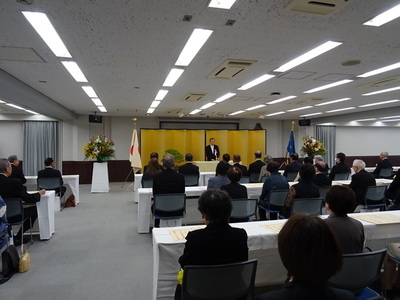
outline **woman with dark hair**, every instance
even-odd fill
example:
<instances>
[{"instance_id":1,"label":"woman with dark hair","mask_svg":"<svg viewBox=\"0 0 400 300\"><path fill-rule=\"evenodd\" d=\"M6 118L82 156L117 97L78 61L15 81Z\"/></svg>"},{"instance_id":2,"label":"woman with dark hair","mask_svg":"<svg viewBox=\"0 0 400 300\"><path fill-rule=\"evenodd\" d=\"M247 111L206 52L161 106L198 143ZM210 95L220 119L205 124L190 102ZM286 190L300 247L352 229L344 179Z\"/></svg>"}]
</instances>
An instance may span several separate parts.
<instances>
[{"instance_id":1,"label":"woman with dark hair","mask_svg":"<svg viewBox=\"0 0 400 300\"><path fill-rule=\"evenodd\" d=\"M341 246L343 254L350 254L363 252L364 245L365 241L364 228L361 222L348 216L347 213L352 212L356 204L356 196L352 189L346 186L335 185L331 187L327 192L325 198L325 207L329 214L329 216L326 221L335 233Z\"/></svg>"},{"instance_id":2,"label":"woman with dark hair","mask_svg":"<svg viewBox=\"0 0 400 300\"><path fill-rule=\"evenodd\" d=\"M336 154L336 165L332 167L329 177L333 180L335 178L335 174L340 173L350 173L351 171L349 167L344 163L346 156L344 153L340 152Z\"/></svg>"},{"instance_id":3,"label":"woman with dark hair","mask_svg":"<svg viewBox=\"0 0 400 300\"><path fill-rule=\"evenodd\" d=\"M162 171L163 168L162 167L158 162L159 161L155 158L151 158L147 166L146 165L146 170L143 175L142 178L141 182L143 188L143 181L146 180L152 180L154 175Z\"/></svg>"},{"instance_id":4,"label":"woman with dark hair","mask_svg":"<svg viewBox=\"0 0 400 300\"><path fill-rule=\"evenodd\" d=\"M348 291L338 289L330 287L327 283L330 277L337 273L340 269L342 264L342 255L340 247L334 234L328 224L317 216L304 214L296 214L291 217L283 227L278 235L278 249L283 264L288 272L288 277L283 289L270 292L256 298L259 300L288 300L297 299L318 300L322 299L327 300L342 300L355 299L355 296Z\"/></svg>"},{"instance_id":5,"label":"woman with dark hair","mask_svg":"<svg viewBox=\"0 0 400 300\"><path fill-rule=\"evenodd\" d=\"M231 183L224 185L221 186L221 190L225 190L229 195L232 199L239 199L246 198L248 197L247 190L246 186L242 185L238 183L241 178L242 174L242 171L237 167L233 167L229 168L226 174Z\"/></svg>"}]
</instances>

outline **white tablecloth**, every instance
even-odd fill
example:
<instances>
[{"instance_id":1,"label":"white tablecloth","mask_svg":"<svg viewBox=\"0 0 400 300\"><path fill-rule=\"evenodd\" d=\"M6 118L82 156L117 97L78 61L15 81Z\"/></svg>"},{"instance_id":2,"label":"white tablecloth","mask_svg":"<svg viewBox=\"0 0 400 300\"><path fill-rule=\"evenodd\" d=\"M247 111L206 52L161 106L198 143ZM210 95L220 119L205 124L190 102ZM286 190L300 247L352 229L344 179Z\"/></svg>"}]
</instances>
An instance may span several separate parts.
<instances>
[{"instance_id":1,"label":"white tablecloth","mask_svg":"<svg viewBox=\"0 0 400 300\"><path fill-rule=\"evenodd\" d=\"M49 240L55 231L54 204L55 191L46 191L45 195L42 195L40 201L36 203L37 210L38 214L38 221L40 236L40 240Z\"/></svg>"},{"instance_id":2,"label":"white tablecloth","mask_svg":"<svg viewBox=\"0 0 400 300\"><path fill-rule=\"evenodd\" d=\"M257 286L280 284L285 280L286 272L281 262L277 249L277 234L260 226L260 224L271 223L283 223L287 220L282 220L278 221L269 221L240 223L230 224L235 227L244 228L248 235L249 259L258 258L258 263L256 281ZM174 293L177 282L176 277L180 267L177 259L182 255L185 241L174 241L167 231L174 228L155 228L153 231L153 299L174 299ZM386 247L387 243L396 241L400 242L400 232L399 228L400 224L377 225L366 222L362 222L365 230L366 244L373 250L377 250ZM400 215L400 211L385 212L369 213L370 214L391 214ZM350 214L351 216L360 214Z\"/></svg>"},{"instance_id":3,"label":"white tablecloth","mask_svg":"<svg viewBox=\"0 0 400 300\"><path fill-rule=\"evenodd\" d=\"M62 176L64 183L69 185L73 194L75 197L76 204L79 204L79 175L62 175ZM25 177L27 180L26 185L33 185L37 186L37 176L25 176Z\"/></svg>"}]
</instances>

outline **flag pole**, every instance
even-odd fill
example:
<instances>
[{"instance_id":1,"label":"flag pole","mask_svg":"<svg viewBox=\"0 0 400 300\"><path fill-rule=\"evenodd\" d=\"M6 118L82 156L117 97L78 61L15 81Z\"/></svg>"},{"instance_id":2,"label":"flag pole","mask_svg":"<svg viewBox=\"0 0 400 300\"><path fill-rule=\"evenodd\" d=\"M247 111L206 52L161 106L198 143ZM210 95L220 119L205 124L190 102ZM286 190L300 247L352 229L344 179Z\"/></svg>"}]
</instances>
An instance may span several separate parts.
<instances>
[{"instance_id":1,"label":"flag pole","mask_svg":"<svg viewBox=\"0 0 400 300\"><path fill-rule=\"evenodd\" d=\"M285 159L286 161L286 165L290 164L289 163L288 152L286 149ZM291 124L292 124L291 127L291 131L295 132L294 131L294 129L295 121L292 121Z\"/></svg>"}]
</instances>

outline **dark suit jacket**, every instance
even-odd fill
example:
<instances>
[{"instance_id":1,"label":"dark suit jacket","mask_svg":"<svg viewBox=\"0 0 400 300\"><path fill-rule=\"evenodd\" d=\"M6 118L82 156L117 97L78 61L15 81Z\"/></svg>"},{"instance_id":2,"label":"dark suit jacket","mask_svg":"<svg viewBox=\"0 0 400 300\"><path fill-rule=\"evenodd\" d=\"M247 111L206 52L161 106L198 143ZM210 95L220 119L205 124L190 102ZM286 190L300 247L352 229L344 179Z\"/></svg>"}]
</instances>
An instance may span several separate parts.
<instances>
[{"instance_id":1,"label":"dark suit jacket","mask_svg":"<svg viewBox=\"0 0 400 300\"><path fill-rule=\"evenodd\" d=\"M220 175L221 173L222 175L226 174L227 170L231 167L233 167L228 163L230 162L227 162L223 160L221 161L217 164L216 171L216 176Z\"/></svg>"},{"instance_id":2,"label":"dark suit jacket","mask_svg":"<svg viewBox=\"0 0 400 300\"><path fill-rule=\"evenodd\" d=\"M331 186L332 184L332 179L324 174L325 173L317 173L319 174L315 174L312 181L315 185L320 186Z\"/></svg>"},{"instance_id":3,"label":"dark suit jacket","mask_svg":"<svg viewBox=\"0 0 400 300\"><path fill-rule=\"evenodd\" d=\"M21 198L24 202L29 203L35 203L39 201L40 201L40 195L41 194L37 193L30 194L26 192L26 189L22 184L20 180L13 178L9 178L4 175L0 174L0 195L3 199L6 198Z\"/></svg>"},{"instance_id":4,"label":"dark suit jacket","mask_svg":"<svg viewBox=\"0 0 400 300\"><path fill-rule=\"evenodd\" d=\"M52 177L61 178L61 185L63 185L63 183L62 176L60 171L52 168L51 167L47 167L44 169L39 171L38 173L38 177Z\"/></svg>"},{"instance_id":5,"label":"dark suit jacket","mask_svg":"<svg viewBox=\"0 0 400 300\"><path fill-rule=\"evenodd\" d=\"M265 164L264 162L260 160L256 160L256 161L250 164L248 170L249 175L251 173L260 173L262 166L266 165Z\"/></svg>"},{"instance_id":6,"label":"dark suit jacket","mask_svg":"<svg viewBox=\"0 0 400 300\"><path fill-rule=\"evenodd\" d=\"M220 154L219 147L216 145L214 145L214 152L216 152L216 156L211 150L211 146L209 144L205 149L206 160L209 161L214 160L218 158L219 158Z\"/></svg>"},{"instance_id":7,"label":"dark suit jacket","mask_svg":"<svg viewBox=\"0 0 400 300\"><path fill-rule=\"evenodd\" d=\"M283 176L284 175L286 177L288 172L299 172L300 168L300 163L299 165L296 161L292 161L292 162L288 164L285 168Z\"/></svg>"},{"instance_id":8,"label":"dark suit jacket","mask_svg":"<svg viewBox=\"0 0 400 300\"><path fill-rule=\"evenodd\" d=\"M343 163L338 163L334 166L333 166L329 175L329 177L333 180L334 180L335 174L338 173L349 173L351 172L349 167Z\"/></svg>"},{"instance_id":9,"label":"dark suit jacket","mask_svg":"<svg viewBox=\"0 0 400 300\"><path fill-rule=\"evenodd\" d=\"M385 192L385 196L390 199L395 199L397 194L399 194L400 192L400 169L399 169L396 174L395 177L390 185Z\"/></svg>"},{"instance_id":10,"label":"dark suit jacket","mask_svg":"<svg viewBox=\"0 0 400 300\"><path fill-rule=\"evenodd\" d=\"M177 172L172 169L166 169L161 172L154 175L153 178L153 194L157 194L178 193L185 193L185 183L184 176Z\"/></svg>"},{"instance_id":11,"label":"dark suit jacket","mask_svg":"<svg viewBox=\"0 0 400 300\"><path fill-rule=\"evenodd\" d=\"M233 164L233 167L239 167L237 168L241 169L242 173L242 176L249 176L248 172L247 167L238 163Z\"/></svg>"},{"instance_id":12,"label":"dark suit jacket","mask_svg":"<svg viewBox=\"0 0 400 300\"><path fill-rule=\"evenodd\" d=\"M242 185L238 183L231 183L233 182L229 183L229 184L221 186L221 190L225 190L230 196L233 199L247 199L248 197L247 190L246 186Z\"/></svg>"},{"instance_id":13,"label":"dark suit jacket","mask_svg":"<svg viewBox=\"0 0 400 300\"><path fill-rule=\"evenodd\" d=\"M243 229L233 228L227 223L211 223L205 228L189 232L186 238L186 242L183 255L179 258L179 262L182 268L187 265L204 265L225 264L249 260L248 259L247 232Z\"/></svg>"},{"instance_id":14,"label":"dark suit jacket","mask_svg":"<svg viewBox=\"0 0 400 300\"><path fill-rule=\"evenodd\" d=\"M192 174L196 175L199 174L199 167L195 165L192 163L187 163L185 164L180 166L179 169L179 173L186 174Z\"/></svg>"},{"instance_id":15,"label":"dark suit jacket","mask_svg":"<svg viewBox=\"0 0 400 300\"><path fill-rule=\"evenodd\" d=\"M13 164L11 164L12 168L12 173L9 177L9 178L13 178L18 179L20 180L22 184L25 184L27 180L26 179L23 173L23 172L22 168L18 167Z\"/></svg>"},{"instance_id":16,"label":"dark suit jacket","mask_svg":"<svg viewBox=\"0 0 400 300\"><path fill-rule=\"evenodd\" d=\"M356 195L356 200L358 204L364 204L364 197L368 186L375 186L376 182L374 176L366 171L362 170L357 173L353 175L352 174L352 179L350 184L349 185L350 188L352 188Z\"/></svg>"},{"instance_id":17,"label":"dark suit jacket","mask_svg":"<svg viewBox=\"0 0 400 300\"><path fill-rule=\"evenodd\" d=\"M392 163L389 159L385 158L378 162L374 171L373 172L373 173L376 178L378 177L381 170L381 169L392 168L393 164Z\"/></svg>"}]
</instances>

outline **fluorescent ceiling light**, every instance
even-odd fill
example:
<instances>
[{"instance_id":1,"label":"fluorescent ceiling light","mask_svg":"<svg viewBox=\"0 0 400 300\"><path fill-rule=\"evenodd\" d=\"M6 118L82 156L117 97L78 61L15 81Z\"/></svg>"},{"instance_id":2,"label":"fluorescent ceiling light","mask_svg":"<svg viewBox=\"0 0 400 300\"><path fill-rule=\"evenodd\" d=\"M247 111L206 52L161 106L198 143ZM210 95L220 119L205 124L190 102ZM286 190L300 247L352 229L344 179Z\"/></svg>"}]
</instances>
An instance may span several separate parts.
<instances>
[{"instance_id":1,"label":"fluorescent ceiling light","mask_svg":"<svg viewBox=\"0 0 400 300\"><path fill-rule=\"evenodd\" d=\"M316 106L320 106L336 103L346 101L352 99L350 98L342 98L340 99L334 100L322 103L316 104L314 105Z\"/></svg>"},{"instance_id":2,"label":"fluorescent ceiling light","mask_svg":"<svg viewBox=\"0 0 400 300\"><path fill-rule=\"evenodd\" d=\"M37 115L39 114L31 110L25 109L26 112L36 115Z\"/></svg>"},{"instance_id":3,"label":"fluorescent ceiling light","mask_svg":"<svg viewBox=\"0 0 400 300\"><path fill-rule=\"evenodd\" d=\"M400 122L400 119L391 119L389 120L383 120L380 122Z\"/></svg>"},{"instance_id":4,"label":"fluorescent ceiling light","mask_svg":"<svg viewBox=\"0 0 400 300\"><path fill-rule=\"evenodd\" d=\"M267 105L264 104L259 105L255 106L245 109L245 111L249 111L264 107Z\"/></svg>"},{"instance_id":5,"label":"fluorescent ceiling light","mask_svg":"<svg viewBox=\"0 0 400 300\"><path fill-rule=\"evenodd\" d=\"M302 115L298 116L300 117L306 117L318 115L322 114L322 112L315 112L317 113L313 113Z\"/></svg>"},{"instance_id":6,"label":"fluorescent ceiling light","mask_svg":"<svg viewBox=\"0 0 400 300\"><path fill-rule=\"evenodd\" d=\"M155 108L150 108L147 110L147 114L152 114L154 112Z\"/></svg>"},{"instance_id":7,"label":"fluorescent ceiling light","mask_svg":"<svg viewBox=\"0 0 400 300\"><path fill-rule=\"evenodd\" d=\"M102 112L107 112L106 108L103 106L98 106L99 111Z\"/></svg>"},{"instance_id":8,"label":"fluorescent ceiling light","mask_svg":"<svg viewBox=\"0 0 400 300\"><path fill-rule=\"evenodd\" d=\"M199 113L201 110L202 109L197 109L193 110L193 111L189 113L191 115Z\"/></svg>"},{"instance_id":9,"label":"fluorescent ceiling light","mask_svg":"<svg viewBox=\"0 0 400 300\"><path fill-rule=\"evenodd\" d=\"M265 116L272 116L286 113L283 111L278 111L280 112L270 113L272 114L268 114Z\"/></svg>"},{"instance_id":10,"label":"fluorescent ceiling light","mask_svg":"<svg viewBox=\"0 0 400 300\"><path fill-rule=\"evenodd\" d=\"M10 103L6 103L6 105L20 110L25 110L25 109L21 107Z\"/></svg>"},{"instance_id":11,"label":"fluorescent ceiling light","mask_svg":"<svg viewBox=\"0 0 400 300\"><path fill-rule=\"evenodd\" d=\"M211 102L206 104L199 108L201 109L199 110L203 110L215 105L217 104L215 103Z\"/></svg>"},{"instance_id":12,"label":"fluorescent ceiling light","mask_svg":"<svg viewBox=\"0 0 400 300\"><path fill-rule=\"evenodd\" d=\"M342 44L342 43L339 42L329 41L313 49L292 60L285 64L274 70L274 72L284 72L293 68L320 55Z\"/></svg>"},{"instance_id":13,"label":"fluorescent ceiling light","mask_svg":"<svg viewBox=\"0 0 400 300\"><path fill-rule=\"evenodd\" d=\"M57 57L63 57L72 58L72 57L54 28L45 13L37 12L21 11L29 22L34 28L48 46Z\"/></svg>"},{"instance_id":14,"label":"fluorescent ceiling light","mask_svg":"<svg viewBox=\"0 0 400 300\"><path fill-rule=\"evenodd\" d=\"M184 71L183 69L173 68L169 73L163 84L163 86L170 87L172 87L176 82L182 74Z\"/></svg>"},{"instance_id":15,"label":"fluorescent ceiling light","mask_svg":"<svg viewBox=\"0 0 400 300\"><path fill-rule=\"evenodd\" d=\"M208 7L215 8L226 9L230 9L232 6L236 1L237 0L211 0L209 5L208 6Z\"/></svg>"},{"instance_id":16,"label":"fluorescent ceiling light","mask_svg":"<svg viewBox=\"0 0 400 300\"><path fill-rule=\"evenodd\" d=\"M367 107L386 104L397 102L399 102L400 100L394 99L395 100L391 100L379 102L367 104L359 106L360 107Z\"/></svg>"},{"instance_id":17,"label":"fluorescent ceiling light","mask_svg":"<svg viewBox=\"0 0 400 300\"><path fill-rule=\"evenodd\" d=\"M85 92L90 98L98 98L98 97L96 93L92 87L90 86L82 86L82 88Z\"/></svg>"},{"instance_id":18,"label":"fluorescent ceiling light","mask_svg":"<svg viewBox=\"0 0 400 300\"><path fill-rule=\"evenodd\" d=\"M296 109L287 110L287 112L291 112L300 110L312 108L314 106L304 106L306 107L294 108Z\"/></svg>"},{"instance_id":19,"label":"fluorescent ceiling light","mask_svg":"<svg viewBox=\"0 0 400 300\"><path fill-rule=\"evenodd\" d=\"M356 122L372 121L377 120L376 118L375 118L369 118L365 119L353 120Z\"/></svg>"},{"instance_id":20,"label":"fluorescent ceiling light","mask_svg":"<svg viewBox=\"0 0 400 300\"><path fill-rule=\"evenodd\" d=\"M327 113L332 113L342 111L355 109L355 107L347 107L345 108L338 109L327 111L325 112Z\"/></svg>"},{"instance_id":21,"label":"fluorescent ceiling light","mask_svg":"<svg viewBox=\"0 0 400 300\"><path fill-rule=\"evenodd\" d=\"M229 114L230 116L240 114L246 112L243 110L239 110L241 111L237 111Z\"/></svg>"},{"instance_id":22,"label":"fluorescent ceiling light","mask_svg":"<svg viewBox=\"0 0 400 300\"><path fill-rule=\"evenodd\" d=\"M62 63L64 66L72 76L77 82L88 82L88 81L83 73L79 67L76 62L72 61L62 61Z\"/></svg>"},{"instance_id":23,"label":"fluorescent ceiling light","mask_svg":"<svg viewBox=\"0 0 400 300\"><path fill-rule=\"evenodd\" d=\"M157 108L161 101L157 101L155 100L151 103L150 108Z\"/></svg>"},{"instance_id":24,"label":"fluorescent ceiling light","mask_svg":"<svg viewBox=\"0 0 400 300\"><path fill-rule=\"evenodd\" d=\"M162 101L169 91L167 90L159 90L154 100Z\"/></svg>"},{"instance_id":25,"label":"fluorescent ceiling light","mask_svg":"<svg viewBox=\"0 0 400 300\"><path fill-rule=\"evenodd\" d=\"M192 60L205 43L213 31L212 30L198 29L194 29L194 30L191 35L179 56L175 64L175 65L180 66L188 66Z\"/></svg>"},{"instance_id":26,"label":"fluorescent ceiling light","mask_svg":"<svg viewBox=\"0 0 400 300\"><path fill-rule=\"evenodd\" d=\"M364 94L361 95L363 96L367 96L379 94L393 91L398 90L400 89L400 86L396 86L398 87L388 88L390 89L379 90L377 91Z\"/></svg>"},{"instance_id":27,"label":"fluorescent ceiling light","mask_svg":"<svg viewBox=\"0 0 400 300\"><path fill-rule=\"evenodd\" d=\"M267 104L274 104L282 102L288 100L298 97L296 96L288 96L283 98L282 98L271 101L266 103Z\"/></svg>"},{"instance_id":28,"label":"fluorescent ceiling light","mask_svg":"<svg viewBox=\"0 0 400 300\"><path fill-rule=\"evenodd\" d=\"M228 93L220 97L213 101L213 102L218 103L219 103L228 99L236 95L236 93Z\"/></svg>"},{"instance_id":29,"label":"fluorescent ceiling light","mask_svg":"<svg viewBox=\"0 0 400 300\"><path fill-rule=\"evenodd\" d=\"M400 68L400 62L384 67L374 70L367 72L357 76L357 77L361 77L364 78L372 76L389 71L399 68Z\"/></svg>"},{"instance_id":30,"label":"fluorescent ceiling light","mask_svg":"<svg viewBox=\"0 0 400 300\"><path fill-rule=\"evenodd\" d=\"M346 79L344 80L343 80L329 84L319 87L309 90L302 92L305 93L312 93L326 89L337 86L345 84L353 81L354 80Z\"/></svg>"},{"instance_id":31,"label":"fluorescent ceiling light","mask_svg":"<svg viewBox=\"0 0 400 300\"><path fill-rule=\"evenodd\" d=\"M253 87L257 85L274 77L276 76L274 75L265 74L261 76L252 81L251 81L244 85L237 89L240 90L246 90Z\"/></svg>"},{"instance_id":32,"label":"fluorescent ceiling light","mask_svg":"<svg viewBox=\"0 0 400 300\"><path fill-rule=\"evenodd\" d=\"M400 116L386 116L388 117L384 117L378 118L382 120L383 119L399 118L400 118Z\"/></svg>"},{"instance_id":33,"label":"fluorescent ceiling light","mask_svg":"<svg viewBox=\"0 0 400 300\"><path fill-rule=\"evenodd\" d=\"M362 24L365 25L370 26L374 26L378 27L395 19L399 17L400 17L400 4L382 13L370 20Z\"/></svg>"},{"instance_id":34,"label":"fluorescent ceiling light","mask_svg":"<svg viewBox=\"0 0 400 300\"><path fill-rule=\"evenodd\" d=\"M0 99L0 104L7 103L5 101L1 100Z\"/></svg>"},{"instance_id":35,"label":"fluorescent ceiling light","mask_svg":"<svg viewBox=\"0 0 400 300\"><path fill-rule=\"evenodd\" d=\"M100 99L98 98L93 98L91 99L96 106L104 106Z\"/></svg>"}]
</instances>

